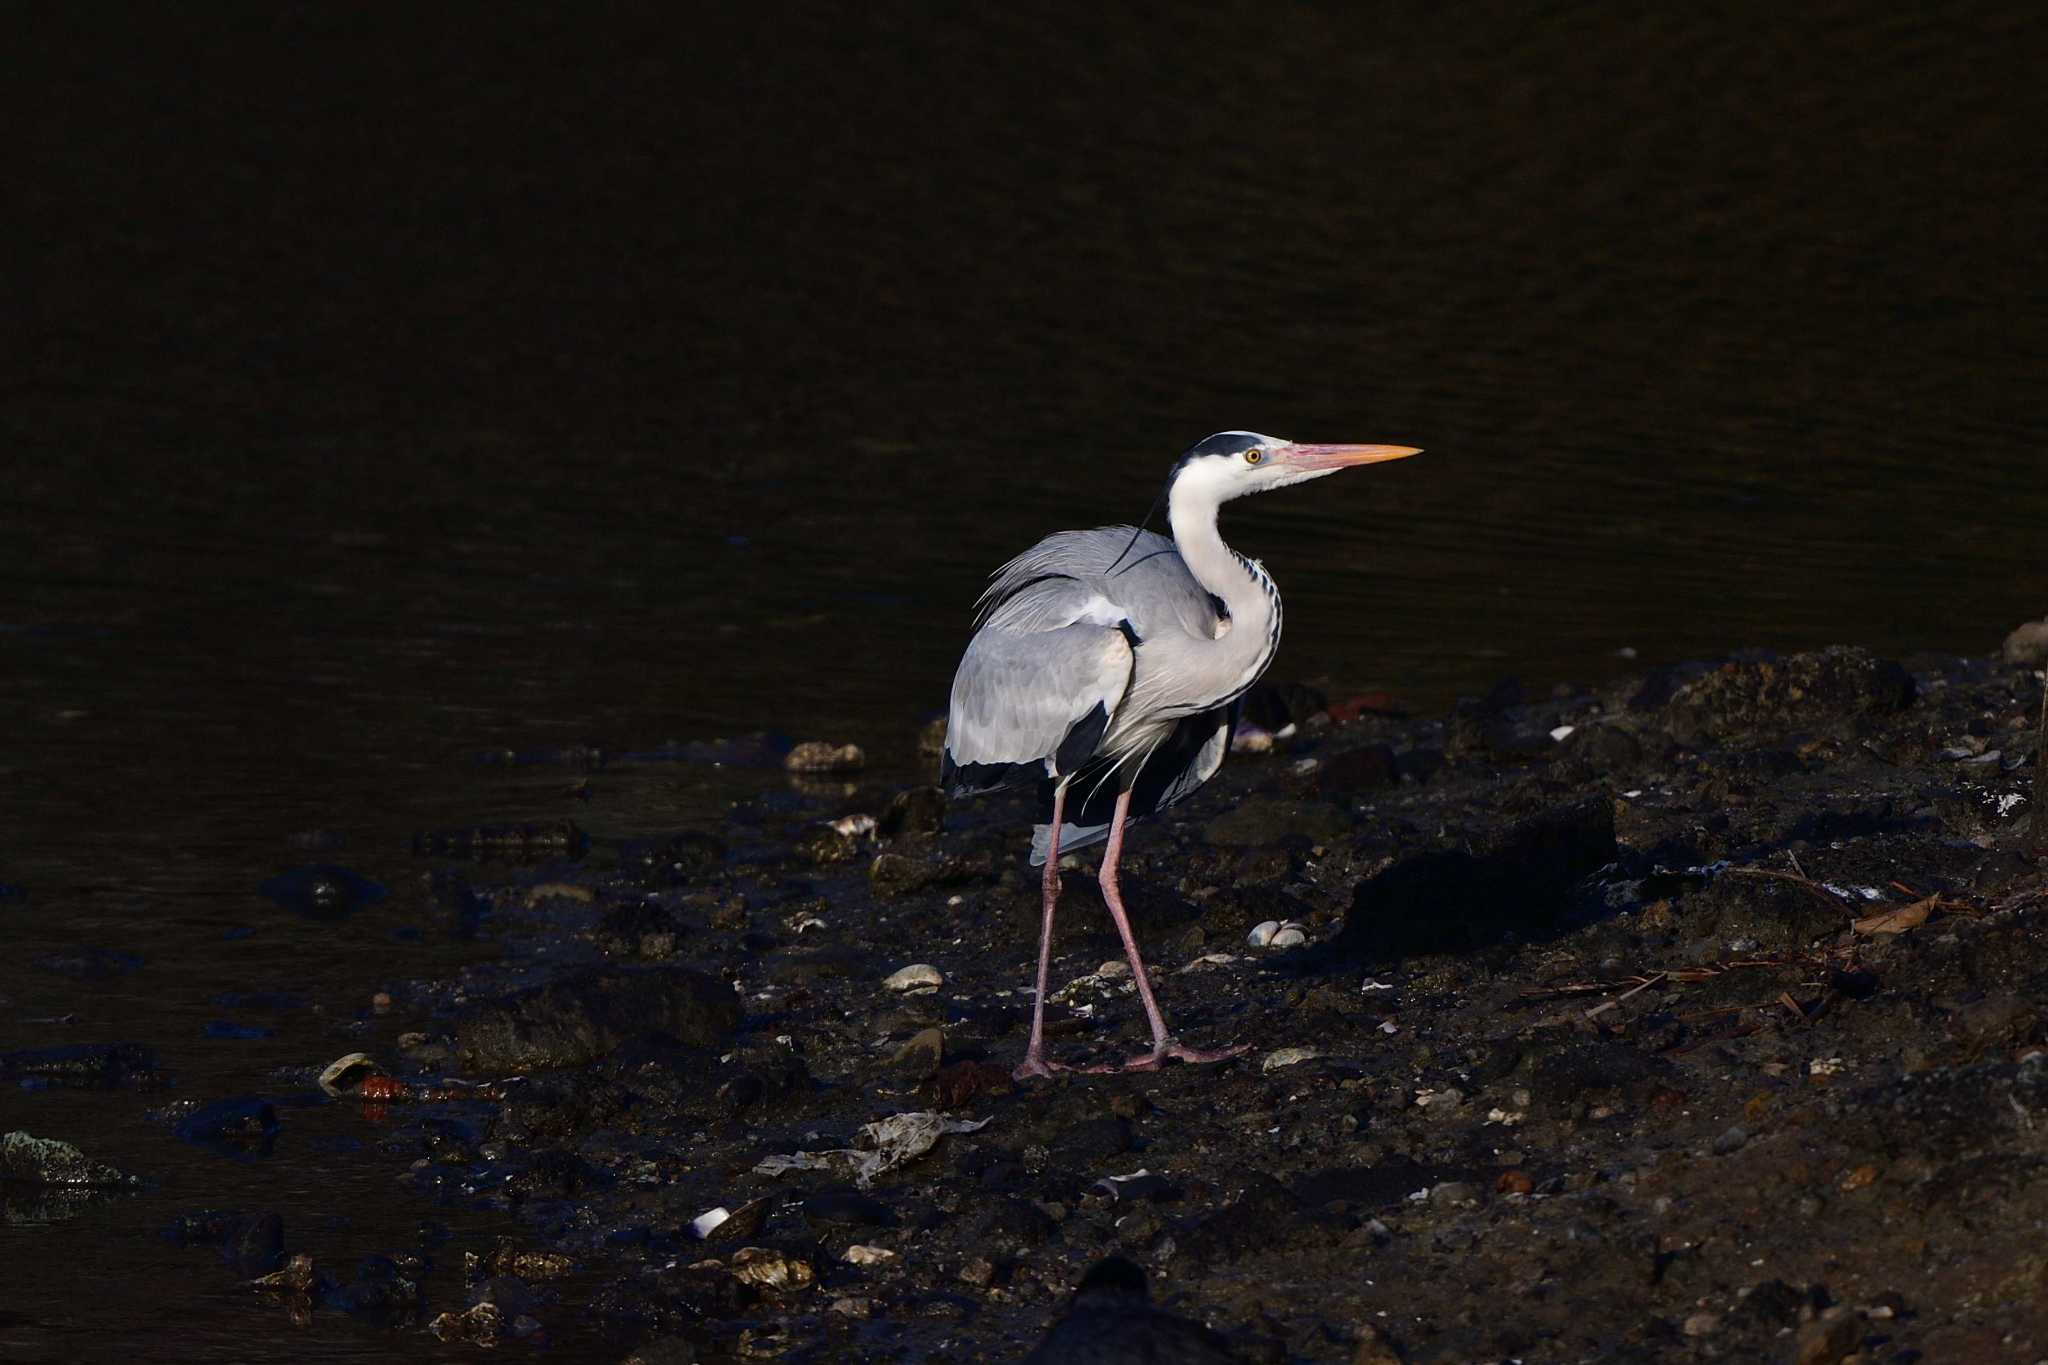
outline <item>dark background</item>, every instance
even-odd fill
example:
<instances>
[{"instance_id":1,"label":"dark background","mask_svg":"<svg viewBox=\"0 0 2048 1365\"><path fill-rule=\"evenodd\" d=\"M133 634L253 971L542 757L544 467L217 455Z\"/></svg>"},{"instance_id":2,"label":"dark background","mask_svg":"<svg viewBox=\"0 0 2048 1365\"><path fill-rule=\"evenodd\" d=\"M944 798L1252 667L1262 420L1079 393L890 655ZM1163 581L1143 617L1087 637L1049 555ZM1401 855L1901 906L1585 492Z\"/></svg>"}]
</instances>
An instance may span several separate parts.
<instances>
[{"instance_id":1,"label":"dark background","mask_svg":"<svg viewBox=\"0 0 2048 1365\"><path fill-rule=\"evenodd\" d=\"M1533 687L1749 645L1981 651L2048 606L2042 57L2035 6L1157 5L1094 11L885 3L849 7L11 6L5 401L0 407L0 874L15 955L0 971L0 1046L53 1040L25 1021L66 1014L159 1044L195 1092L326 1057L306 1037L199 1046L214 992L276 984L361 1006L386 951L276 928L253 888L309 848L405 886L411 829L467 820L573 815L599 836L671 828L721 810L740 778L613 776L572 808L565 777L478 767L478 752L588 743L616 751L763 728L862 743L893 765L943 697L983 575L1048 530L1139 517L1176 451L1216 428L1427 446L1425 457L1232 508L1224 528L1287 592L1289 637L1275 672L1436 706L1512 672ZM91 989L21 966L40 949L82 942L135 952L146 968ZM96 1116L113 1158L162 1171L161 1132ZM292 1208L300 1184L235 1196Z\"/></svg>"}]
</instances>

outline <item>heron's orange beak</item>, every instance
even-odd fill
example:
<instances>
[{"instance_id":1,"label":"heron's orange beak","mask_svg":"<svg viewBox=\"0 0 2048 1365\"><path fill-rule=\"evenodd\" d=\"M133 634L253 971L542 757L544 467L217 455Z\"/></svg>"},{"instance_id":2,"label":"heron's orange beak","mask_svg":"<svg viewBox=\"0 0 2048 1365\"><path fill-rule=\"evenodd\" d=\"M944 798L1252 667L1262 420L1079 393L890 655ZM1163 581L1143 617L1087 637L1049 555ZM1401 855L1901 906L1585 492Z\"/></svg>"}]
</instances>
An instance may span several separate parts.
<instances>
[{"instance_id":1,"label":"heron's orange beak","mask_svg":"<svg viewBox=\"0 0 2048 1365\"><path fill-rule=\"evenodd\" d=\"M1293 443L1283 453L1283 459L1297 467L1317 472L1328 472L1354 466L1372 464L1401 459L1421 453L1420 449L1395 445Z\"/></svg>"}]
</instances>

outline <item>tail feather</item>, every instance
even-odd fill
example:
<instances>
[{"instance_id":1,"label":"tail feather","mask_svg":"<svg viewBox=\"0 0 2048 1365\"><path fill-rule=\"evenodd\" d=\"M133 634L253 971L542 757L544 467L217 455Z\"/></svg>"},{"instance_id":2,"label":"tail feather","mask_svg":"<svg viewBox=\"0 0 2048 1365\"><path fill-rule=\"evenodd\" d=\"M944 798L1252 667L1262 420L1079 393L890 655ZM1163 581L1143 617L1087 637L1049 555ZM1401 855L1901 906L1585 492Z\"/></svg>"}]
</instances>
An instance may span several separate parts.
<instances>
[{"instance_id":1,"label":"tail feather","mask_svg":"<svg viewBox=\"0 0 2048 1365\"><path fill-rule=\"evenodd\" d=\"M1109 833L1109 824L1080 825L1062 823L1060 837L1060 847L1062 855L1104 841ZM1047 861L1051 827L1048 823L1034 826L1030 866L1042 866Z\"/></svg>"}]
</instances>

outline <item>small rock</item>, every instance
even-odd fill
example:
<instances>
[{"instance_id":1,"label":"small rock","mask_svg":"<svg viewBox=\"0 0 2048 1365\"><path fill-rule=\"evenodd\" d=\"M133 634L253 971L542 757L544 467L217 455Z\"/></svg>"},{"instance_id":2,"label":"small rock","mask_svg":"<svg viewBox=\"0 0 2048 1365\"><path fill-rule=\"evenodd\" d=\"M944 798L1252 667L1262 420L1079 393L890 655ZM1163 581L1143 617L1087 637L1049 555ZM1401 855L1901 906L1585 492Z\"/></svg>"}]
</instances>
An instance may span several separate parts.
<instances>
[{"instance_id":1,"label":"small rock","mask_svg":"<svg viewBox=\"0 0 2048 1365\"><path fill-rule=\"evenodd\" d=\"M486 1347L495 1345L504 1326L501 1310L493 1303L486 1301L475 1305L461 1313L443 1312L429 1323L428 1330L443 1342L467 1342Z\"/></svg>"},{"instance_id":2,"label":"small rock","mask_svg":"<svg viewBox=\"0 0 2048 1365\"><path fill-rule=\"evenodd\" d=\"M1261 1065L1262 1071L1270 1072L1314 1059L1322 1055L1316 1048L1308 1046L1294 1046L1276 1050L1265 1057Z\"/></svg>"},{"instance_id":3,"label":"small rock","mask_svg":"<svg viewBox=\"0 0 2048 1365\"><path fill-rule=\"evenodd\" d=\"M1455 1087L1420 1092L1416 1099L1417 1106L1424 1108L1434 1118L1446 1118L1454 1116L1464 1103L1465 1095Z\"/></svg>"},{"instance_id":4,"label":"small rock","mask_svg":"<svg viewBox=\"0 0 2048 1365\"><path fill-rule=\"evenodd\" d=\"M279 1121L273 1105L259 1097L246 1096L224 1099L202 1107L183 1117L175 1126L174 1133L180 1140L200 1145L216 1145L250 1143L266 1146L278 1131Z\"/></svg>"},{"instance_id":5,"label":"small rock","mask_svg":"<svg viewBox=\"0 0 2048 1365\"><path fill-rule=\"evenodd\" d=\"M1717 1314L1709 1312L1699 1312L1691 1315L1685 1319L1682 1328L1684 1335L1691 1337L1701 1337L1710 1335L1720 1329L1721 1317Z\"/></svg>"},{"instance_id":6,"label":"small rock","mask_svg":"<svg viewBox=\"0 0 2048 1365\"><path fill-rule=\"evenodd\" d=\"M1864 1329L1861 1317L1848 1310L1836 1307L1809 1325L1799 1336L1795 1359L1797 1365L1836 1365L1857 1350L1861 1343Z\"/></svg>"},{"instance_id":7,"label":"small rock","mask_svg":"<svg viewBox=\"0 0 2048 1365\"><path fill-rule=\"evenodd\" d=\"M944 982L943 974L934 966L927 963L916 963L899 969L886 978L883 984L890 991L900 993L938 989Z\"/></svg>"},{"instance_id":8,"label":"small rock","mask_svg":"<svg viewBox=\"0 0 2048 1365\"><path fill-rule=\"evenodd\" d=\"M53 1139L39 1139L24 1131L11 1131L0 1137L0 1181L16 1181L34 1185L81 1188L133 1186L142 1183L139 1179L88 1158L75 1146Z\"/></svg>"},{"instance_id":9,"label":"small rock","mask_svg":"<svg viewBox=\"0 0 2048 1365\"><path fill-rule=\"evenodd\" d=\"M1746 1129L1740 1126L1731 1126L1716 1137L1712 1145L1713 1152L1717 1155L1727 1155L1739 1150L1749 1142L1750 1135Z\"/></svg>"},{"instance_id":10,"label":"small rock","mask_svg":"<svg viewBox=\"0 0 2048 1365\"><path fill-rule=\"evenodd\" d=\"M312 1255L301 1252L293 1254L282 1268L256 1278L251 1282L253 1286L267 1291L307 1294L319 1278Z\"/></svg>"},{"instance_id":11,"label":"small rock","mask_svg":"<svg viewBox=\"0 0 2048 1365\"><path fill-rule=\"evenodd\" d=\"M1361 1326L1357 1332L1357 1343L1349 1365L1403 1365L1402 1357L1390 1338L1378 1326L1368 1323Z\"/></svg>"},{"instance_id":12,"label":"small rock","mask_svg":"<svg viewBox=\"0 0 2048 1365\"><path fill-rule=\"evenodd\" d=\"M799 838L796 846L798 852L821 867L852 860L859 853L859 845L854 835L831 824L816 826Z\"/></svg>"},{"instance_id":13,"label":"small rock","mask_svg":"<svg viewBox=\"0 0 2048 1365\"><path fill-rule=\"evenodd\" d=\"M842 1255L842 1260L850 1264L861 1266L879 1265L895 1259L896 1253L884 1247L862 1244L855 1244L846 1248Z\"/></svg>"},{"instance_id":14,"label":"small rock","mask_svg":"<svg viewBox=\"0 0 2048 1365\"><path fill-rule=\"evenodd\" d=\"M286 909L315 918L338 918L384 899L388 893L385 888L345 867L329 865L318 865L291 869L267 880L259 888L262 895Z\"/></svg>"},{"instance_id":15,"label":"small rock","mask_svg":"<svg viewBox=\"0 0 2048 1365\"><path fill-rule=\"evenodd\" d=\"M996 1272L995 1264L986 1257L974 1257L962 1265L958 1272L958 1278L965 1283L979 1287L986 1287L993 1282Z\"/></svg>"},{"instance_id":16,"label":"small rock","mask_svg":"<svg viewBox=\"0 0 2048 1365\"><path fill-rule=\"evenodd\" d=\"M2048 662L2048 619L2019 625L2004 641L2003 656L2007 663L2032 667Z\"/></svg>"},{"instance_id":17,"label":"small rock","mask_svg":"<svg viewBox=\"0 0 2048 1365\"><path fill-rule=\"evenodd\" d=\"M1534 1182L1527 1172L1516 1167L1501 1172L1496 1181L1496 1191L1504 1195L1527 1195L1533 1192Z\"/></svg>"},{"instance_id":18,"label":"small rock","mask_svg":"<svg viewBox=\"0 0 2048 1365\"><path fill-rule=\"evenodd\" d=\"M882 839L891 840L910 836L939 834L943 828L946 800L943 792L935 786L920 786L897 793L891 800L877 823L876 832Z\"/></svg>"},{"instance_id":19,"label":"small rock","mask_svg":"<svg viewBox=\"0 0 2048 1365\"><path fill-rule=\"evenodd\" d=\"M1468 1182L1457 1181L1440 1183L1430 1189L1428 1198L1431 1205L1438 1207L1456 1208L1477 1206L1482 1202L1478 1185Z\"/></svg>"},{"instance_id":20,"label":"small rock","mask_svg":"<svg viewBox=\"0 0 2048 1365\"><path fill-rule=\"evenodd\" d=\"M778 1291L793 1291L808 1288L815 1282L815 1273L808 1261L772 1248L746 1247L732 1255L728 1268L736 1278L760 1288Z\"/></svg>"},{"instance_id":21,"label":"small rock","mask_svg":"<svg viewBox=\"0 0 2048 1365\"><path fill-rule=\"evenodd\" d=\"M938 1027L922 1029L904 1043L891 1058L890 1065L892 1069L920 1080L934 1075L942 1066L944 1055L944 1033Z\"/></svg>"},{"instance_id":22,"label":"small rock","mask_svg":"<svg viewBox=\"0 0 2048 1365\"><path fill-rule=\"evenodd\" d=\"M824 741L806 741L795 746L785 758L784 765L788 771L796 773L836 773L857 771L865 767L865 754L859 746L850 744L836 746Z\"/></svg>"}]
</instances>

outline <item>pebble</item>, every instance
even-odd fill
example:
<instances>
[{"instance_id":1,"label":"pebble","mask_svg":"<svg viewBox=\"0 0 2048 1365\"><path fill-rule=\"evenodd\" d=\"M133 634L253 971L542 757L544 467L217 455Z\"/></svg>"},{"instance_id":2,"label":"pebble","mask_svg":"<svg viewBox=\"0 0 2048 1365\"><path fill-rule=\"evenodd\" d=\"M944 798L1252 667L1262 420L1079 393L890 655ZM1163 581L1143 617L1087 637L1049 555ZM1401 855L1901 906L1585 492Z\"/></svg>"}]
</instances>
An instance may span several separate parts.
<instances>
[{"instance_id":1,"label":"pebble","mask_svg":"<svg viewBox=\"0 0 2048 1365\"><path fill-rule=\"evenodd\" d=\"M1682 1326L1683 1334L1690 1337L1699 1337L1711 1335L1721 1327L1721 1315L1709 1312L1699 1312L1686 1318Z\"/></svg>"},{"instance_id":2,"label":"pebble","mask_svg":"<svg viewBox=\"0 0 2048 1365\"><path fill-rule=\"evenodd\" d=\"M1315 1059L1321 1055L1316 1048L1305 1046L1294 1046L1279 1049L1267 1055L1262 1062L1262 1071L1269 1072Z\"/></svg>"},{"instance_id":3,"label":"pebble","mask_svg":"<svg viewBox=\"0 0 2048 1365\"><path fill-rule=\"evenodd\" d=\"M1716 1137L1712 1145L1713 1152L1717 1155L1727 1155L1739 1150L1749 1142L1750 1135L1746 1129L1740 1126L1732 1126Z\"/></svg>"},{"instance_id":4,"label":"pebble","mask_svg":"<svg viewBox=\"0 0 2048 1365\"><path fill-rule=\"evenodd\" d=\"M1428 1190L1428 1200L1432 1205L1440 1207L1477 1207L1481 1201L1478 1185L1468 1182L1442 1182Z\"/></svg>"},{"instance_id":5,"label":"pebble","mask_svg":"<svg viewBox=\"0 0 2048 1365\"><path fill-rule=\"evenodd\" d=\"M1800 1335L1795 1358L1797 1365L1836 1365L1854 1352L1861 1344L1864 1329L1860 1318L1850 1312L1838 1309L1810 1324Z\"/></svg>"},{"instance_id":6,"label":"pebble","mask_svg":"<svg viewBox=\"0 0 2048 1365\"><path fill-rule=\"evenodd\" d=\"M865 766L865 754L859 746L850 744L836 746L824 741L806 741L795 746L785 758L784 766L789 772L804 773L832 773L857 771Z\"/></svg>"},{"instance_id":7,"label":"pebble","mask_svg":"<svg viewBox=\"0 0 2048 1365\"><path fill-rule=\"evenodd\" d=\"M1464 1103L1464 1093L1455 1088L1419 1091L1414 1103L1430 1112L1432 1117L1449 1117Z\"/></svg>"},{"instance_id":8,"label":"pebble","mask_svg":"<svg viewBox=\"0 0 2048 1365\"><path fill-rule=\"evenodd\" d=\"M841 1257L847 1263L859 1266L869 1266L882 1264L895 1258L896 1253L884 1247L861 1244L855 1244L846 1248Z\"/></svg>"},{"instance_id":9,"label":"pebble","mask_svg":"<svg viewBox=\"0 0 2048 1365\"><path fill-rule=\"evenodd\" d=\"M944 983L944 976L935 966L925 963L917 963L900 968L885 979L884 984L888 990L899 993L928 990L935 990Z\"/></svg>"}]
</instances>

